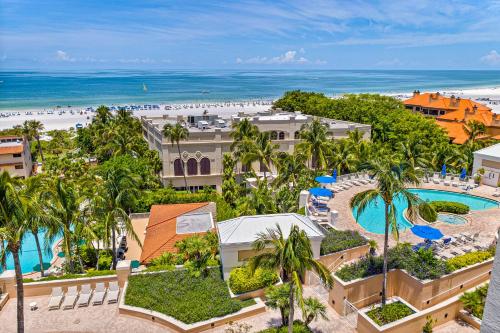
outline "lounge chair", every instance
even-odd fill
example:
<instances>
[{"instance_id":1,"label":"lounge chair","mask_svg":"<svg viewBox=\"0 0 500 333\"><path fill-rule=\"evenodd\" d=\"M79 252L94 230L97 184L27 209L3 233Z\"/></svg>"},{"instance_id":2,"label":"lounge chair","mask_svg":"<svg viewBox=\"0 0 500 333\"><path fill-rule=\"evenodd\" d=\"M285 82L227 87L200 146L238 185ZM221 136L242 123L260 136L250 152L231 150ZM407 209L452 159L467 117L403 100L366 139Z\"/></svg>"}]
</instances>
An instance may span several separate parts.
<instances>
[{"instance_id":1,"label":"lounge chair","mask_svg":"<svg viewBox=\"0 0 500 333\"><path fill-rule=\"evenodd\" d=\"M447 251L443 252L442 251L439 255L441 258L445 260L453 258L453 255Z\"/></svg>"},{"instance_id":2,"label":"lounge chair","mask_svg":"<svg viewBox=\"0 0 500 333\"><path fill-rule=\"evenodd\" d=\"M468 183L469 187L474 188L478 187L478 183L477 185L475 181L473 178L469 178Z\"/></svg>"},{"instance_id":3,"label":"lounge chair","mask_svg":"<svg viewBox=\"0 0 500 333\"><path fill-rule=\"evenodd\" d=\"M108 290L108 304L115 303L117 304L120 291L120 289L118 283L119 282L113 281L109 283Z\"/></svg>"},{"instance_id":4,"label":"lounge chair","mask_svg":"<svg viewBox=\"0 0 500 333\"><path fill-rule=\"evenodd\" d=\"M90 284L84 284L86 285L82 285L79 298L78 301L78 307L85 307L89 305L91 296L92 296L92 290Z\"/></svg>"},{"instance_id":5,"label":"lounge chair","mask_svg":"<svg viewBox=\"0 0 500 333\"><path fill-rule=\"evenodd\" d=\"M356 180L362 184L365 185L366 185L370 182L368 180L364 179L363 175L359 173L357 173L356 176Z\"/></svg>"},{"instance_id":6,"label":"lounge chair","mask_svg":"<svg viewBox=\"0 0 500 333\"><path fill-rule=\"evenodd\" d=\"M450 251L452 254L457 255L462 255L466 253L459 248L457 247L454 248L453 247Z\"/></svg>"},{"instance_id":7,"label":"lounge chair","mask_svg":"<svg viewBox=\"0 0 500 333\"><path fill-rule=\"evenodd\" d=\"M95 305L101 305L103 304L106 293L106 289L104 285L104 283L96 283L96 287L94 291L93 299L92 304Z\"/></svg>"},{"instance_id":8,"label":"lounge chair","mask_svg":"<svg viewBox=\"0 0 500 333\"><path fill-rule=\"evenodd\" d=\"M354 175L350 175L349 177L349 181L354 185L358 186L363 185L362 183L358 181L357 177Z\"/></svg>"},{"instance_id":9,"label":"lounge chair","mask_svg":"<svg viewBox=\"0 0 500 333\"><path fill-rule=\"evenodd\" d=\"M454 177L451 183L452 186L454 187L458 187L460 183L459 180L459 178L458 177Z\"/></svg>"},{"instance_id":10,"label":"lounge chair","mask_svg":"<svg viewBox=\"0 0 500 333\"><path fill-rule=\"evenodd\" d=\"M432 179L433 183L436 184L440 184L440 181L439 174L435 173Z\"/></svg>"},{"instance_id":11,"label":"lounge chair","mask_svg":"<svg viewBox=\"0 0 500 333\"><path fill-rule=\"evenodd\" d=\"M52 291L48 306L49 310L61 309L60 308L61 304L64 297L64 295L63 291L61 287L56 287L52 289Z\"/></svg>"},{"instance_id":12,"label":"lounge chair","mask_svg":"<svg viewBox=\"0 0 500 333\"><path fill-rule=\"evenodd\" d=\"M446 175L445 180L444 178L443 184L447 186L450 186L452 177L450 175Z\"/></svg>"},{"instance_id":13,"label":"lounge chair","mask_svg":"<svg viewBox=\"0 0 500 333\"><path fill-rule=\"evenodd\" d=\"M73 309L76 303L78 296L78 290L76 286L72 286L68 288L68 291L65 296L62 306L64 310L69 309Z\"/></svg>"}]
</instances>

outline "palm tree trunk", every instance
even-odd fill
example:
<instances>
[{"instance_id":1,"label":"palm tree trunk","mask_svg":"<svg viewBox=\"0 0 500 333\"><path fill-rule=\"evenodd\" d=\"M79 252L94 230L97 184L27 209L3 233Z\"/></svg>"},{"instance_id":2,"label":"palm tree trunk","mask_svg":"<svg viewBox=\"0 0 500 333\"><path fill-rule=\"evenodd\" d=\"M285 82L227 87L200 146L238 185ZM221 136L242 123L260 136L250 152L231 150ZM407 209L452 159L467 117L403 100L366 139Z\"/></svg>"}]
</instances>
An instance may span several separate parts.
<instances>
[{"instance_id":1,"label":"palm tree trunk","mask_svg":"<svg viewBox=\"0 0 500 333\"><path fill-rule=\"evenodd\" d=\"M41 157L43 163L44 162L45 162L44 156L43 154L42 147L41 145L39 136L36 137L39 153Z\"/></svg>"},{"instance_id":2,"label":"palm tree trunk","mask_svg":"<svg viewBox=\"0 0 500 333\"><path fill-rule=\"evenodd\" d=\"M36 231L32 232L33 235L34 236L38 254L38 257L40 265L40 269L41 277L44 277L44 275L43 258L38 235L39 234Z\"/></svg>"},{"instance_id":3,"label":"palm tree trunk","mask_svg":"<svg viewBox=\"0 0 500 333\"><path fill-rule=\"evenodd\" d=\"M96 263L96 269L98 272L99 268L99 264L100 250L99 246L100 246L99 242L99 238L97 241L96 258L97 258Z\"/></svg>"},{"instance_id":4,"label":"palm tree trunk","mask_svg":"<svg viewBox=\"0 0 500 333\"><path fill-rule=\"evenodd\" d=\"M4 257L0 264L3 272L4 271L6 270L6 262L5 257ZM0 255L3 252L4 248L3 242L4 242L1 238L0 241Z\"/></svg>"},{"instance_id":5,"label":"palm tree trunk","mask_svg":"<svg viewBox=\"0 0 500 333\"><path fill-rule=\"evenodd\" d=\"M68 227L65 227L64 236L64 245L66 254L66 258L69 268L69 269L72 274L74 270L72 257L71 250L71 243L70 236L71 238L70 232Z\"/></svg>"},{"instance_id":6,"label":"palm tree trunk","mask_svg":"<svg viewBox=\"0 0 500 333\"><path fill-rule=\"evenodd\" d=\"M181 164L182 171L184 179L186 191L188 191L190 192L188 188L186 176L184 165L184 160L183 162L180 150L179 142L177 142L177 148L179 157Z\"/></svg>"},{"instance_id":7,"label":"palm tree trunk","mask_svg":"<svg viewBox=\"0 0 500 333\"><path fill-rule=\"evenodd\" d=\"M115 228L112 228L112 265L112 270L115 270L116 268L117 259L116 256L116 241L115 243L116 233Z\"/></svg>"},{"instance_id":8,"label":"palm tree trunk","mask_svg":"<svg viewBox=\"0 0 500 333\"><path fill-rule=\"evenodd\" d=\"M382 306L383 308L386 304L386 296L387 278L387 274L388 258L387 254L388 250L389 226L389 207L387 203L385 205L385 227L384 242L383 263L383 273L382 294Z\"/></svg>"},{"instance_id":9,"label":"palm tree trunk","mask_svg":"<svg viewBox=\"0 0 500 333\"><path fill-rule=\"evenodd\" d=\"M17 333L24 333L24 289L23 285L21 268L19 258L19 249L18 248L11 250L13 256L15 268L16 280L17 305Z\"/></svg>"},{"instance_id":10,"label":"palm tree trunk","mask_svg":"<svg viewBox=\"0 0 500 333\"><path fill-rule=\"evenodd\" d=\"M289 309L288 328L288 333L293 333L293 329L294 311L294 287L293 283L290 282L290 286L289 303Z\"/></svg>"}]
</instances>

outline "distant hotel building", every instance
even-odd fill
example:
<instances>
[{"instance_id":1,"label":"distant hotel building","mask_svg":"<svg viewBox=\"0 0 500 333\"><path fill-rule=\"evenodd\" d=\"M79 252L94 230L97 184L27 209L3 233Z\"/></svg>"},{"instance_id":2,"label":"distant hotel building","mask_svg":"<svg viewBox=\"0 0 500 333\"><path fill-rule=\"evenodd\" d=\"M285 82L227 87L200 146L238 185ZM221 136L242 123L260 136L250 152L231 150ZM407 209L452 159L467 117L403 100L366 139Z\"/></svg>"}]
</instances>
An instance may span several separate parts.
<instances>
[{"instance_id":1,"label":"distant hotel building","mask_svg":"<svg viewBox=\"0 0 500 333\"><path fill-rule=\"evenodd\" d=\"M445 97L439 93L421 93L415 90L413 97L404 101L406 108L422 114L426 116L433 116L436 120L437 124L446 130L452 142L458 144L462 144L466 142L468 137L464 130L463 126L470 120L476 120L486 125L486 136L496 139L500 139L500 114L493 113L491 109L484 105L471 100L453 96Z\"/></svg>"},{"instance_id":2,"label":"distant hotel building","mask_svg":"<svg viewBox=\"0 0 500 333\"><path fill-rule=\"evenodd\" d=\"M0 137L0 172L7 171L14 177L18 177L25 178L30 176L32 171L32 162L29 141L21 137L11 136Z\"/></svg>"},{"instance_id":3,"label":"distant hotel building","mask_svg":"<svg viewBox=\"0 0 500 333\"><path fill-rule=\"evenodd\" d=\"M300 142L299 131L303 125L312 121L313 117L296 112L292 113L277 111L268 111L255 114L245 114L241 112L228 119L224 119L217 115L208 114L193 116L189 115L185 116L170 117L166 115L159 117L141 117L144 138L148 141L150 149L154 149L158 151L163 164L161 179L164 185L171 185L178 189L184 189L184 183L181 166L176 145L172 146L170 141L163 137L162 132L164 125L168 123L174 124L178 122L185 123L190 132L188 140L180 142L181 157L184 162L188 185L193 191L208 186L221 191L223 167L222 162L224 153L230 152L230 147L233 141L230 135L232 125L247 117L262 132L271 132L271 137L279 146L279 150L284 152L293 153L295 145ZM328 132L331 138L344 138L348 136L348 132L356 130L362 132L365 139L369 139L371 127L368 125L322 118L323 122L328 126ZM256 171L264 172L264 168L257 163L253 166ZM239 174L243 172L241 164L239 162L237 168Z\"/></svg>"}]
</instances>

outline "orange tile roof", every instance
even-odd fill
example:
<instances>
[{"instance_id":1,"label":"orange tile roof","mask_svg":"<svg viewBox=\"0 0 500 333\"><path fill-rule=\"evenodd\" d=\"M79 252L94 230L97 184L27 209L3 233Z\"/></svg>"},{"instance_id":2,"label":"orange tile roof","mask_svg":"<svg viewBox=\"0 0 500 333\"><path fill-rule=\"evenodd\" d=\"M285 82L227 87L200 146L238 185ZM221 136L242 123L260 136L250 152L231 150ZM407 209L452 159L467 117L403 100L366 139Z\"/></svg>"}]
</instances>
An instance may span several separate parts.
<instances>
[{"instance_id":1,"label":"orange tile roof","mask_svg":"<svg viewBox=\"0 0 500 333\"><path fill-rule=\"evenodd\" d=\"M441 121L437 119L436 118L436 123L447 131L448 135L454 144L462 144L466 142L468 138L468 136L465 131L463 127L463 123L451 121Z\"/></svg>"},{"instance_id":2,"label":"orange tile roof","mask_svg":"<svg viewBox=\"0 0 500 333\"><path fill-rule=\"evenodd\" d=\"M176 234L176 218L187 213L192 212L209 204L207 201L203 203L175 204L163 205L152 205L149 220L146 230L146 236L144 242L140 261L144 264L148 263L153 259L159 256L165 252L178 252L174 246L176 242L185 238L198 234L205 234L203 233L198 233Z\"/></svg>"},{"instance_id":3,"label":"orange tile roof","mask_svg":"<svg viewBox=\"0 0 500 333\"><path fill-rule=\"evenodd\" d=\"M19 144L19 145L3 147L0 146L0 155L11 154L22 153L24 149L23 145L21 144Z\"/></svg>"}]
</instances>

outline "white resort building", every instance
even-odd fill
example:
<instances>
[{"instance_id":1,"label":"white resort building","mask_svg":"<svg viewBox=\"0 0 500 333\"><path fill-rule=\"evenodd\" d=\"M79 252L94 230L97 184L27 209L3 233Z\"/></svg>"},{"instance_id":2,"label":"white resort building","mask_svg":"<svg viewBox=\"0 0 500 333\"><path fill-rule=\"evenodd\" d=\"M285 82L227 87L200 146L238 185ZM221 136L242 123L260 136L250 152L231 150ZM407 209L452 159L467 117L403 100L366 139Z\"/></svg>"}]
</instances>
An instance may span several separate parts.
<instances>
[{"instance_id":1,"label":"white resort building","mask_svg":"<svg viewBox=\"0 0 500 333\"><path fill-rule=\"evenodd\" d=\"M482 177L482 183L489 186L498 187L500 180L500 144L496 144L474 152L473 155L474 155L473 174L477 174L480 169L484 169L484 174Z\"/></svg>"},{"instance_id":2,"label":"white resort building","mask_svg":"<svg viewBox=\"0 0 500 333\"><path fill-rule=\"evenodd\" d=\"M29 141L21 137L13 136L5 136L0 138L0 172L7 171L14 177L26 178L31 175L33 166L31 156Z\"/></svg>"},{"instance_id":3,"label":"white resort building","mask_svg":"<svg viewBox=\"0 0 500 333\"><path fill-rule=\"evenodd\" d=\"M184 163L186 175L189 179L188 186L195 191L207 186L221 191L223 167L222 162L224 153L230 152L230 147L233 141L230 136L232 125L246 118L256 125L261 132L270 132L273 140L280 145L278 150L292 153L296 144L300 141L299 132L302 126L312 121L314 117L298 112L292 113L279 110L270 110L270 111L253 114L246 114L242 112L227 118L211 114L170 117L166 115L158 117L142 117L143 134L148 143L150 148L158 151L163 165L161 176L164 185L171 184L174 188L181 189L185 188L182 172L182 166L176 146L172 146L171 142L162 135L164 125L168 123L173 124L179 122L185 124L189 131L189 139L180 142L181 157ZM344 138L348 136L348 132L356 130L362 132L365 139L370 139L371 127L368 125L322 118L322 120L328 127L329 136L333 138ZM266 167L257 164L252 169L263 172ZM246 171L244 167L238 163L237 173L241 173Z\"/></svg>"}]
</instances>

